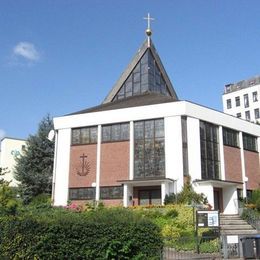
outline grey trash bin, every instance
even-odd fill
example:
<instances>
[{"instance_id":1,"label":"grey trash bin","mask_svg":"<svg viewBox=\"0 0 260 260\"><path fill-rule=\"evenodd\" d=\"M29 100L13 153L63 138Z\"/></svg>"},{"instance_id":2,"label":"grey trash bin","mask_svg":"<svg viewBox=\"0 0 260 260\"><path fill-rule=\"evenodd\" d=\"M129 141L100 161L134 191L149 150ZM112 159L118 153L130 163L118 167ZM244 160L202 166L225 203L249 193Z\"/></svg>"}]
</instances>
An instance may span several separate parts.
<instances>
[{"instance_id":1,"label":"grey trash bin","mask_svg":"<svg viewBox=\"0 0 260 260\"><path fill-rule=\"evenodd\" d=\"M260 257L260 235L256 235L255 238L256 252L256 258L259 259Z\"/></svg>"},{"instance_id":2,"label":"grey trash bin","mask_svg":"<svg viewBox=\"0 0 260 260\"><path fill-rule=\"evenodd\" d=\"M242 238L241 238L243 254L243 257L247 259L254 258L254 241L255 239L251 237L244 237Z\"/></svg>"}]
</instances>

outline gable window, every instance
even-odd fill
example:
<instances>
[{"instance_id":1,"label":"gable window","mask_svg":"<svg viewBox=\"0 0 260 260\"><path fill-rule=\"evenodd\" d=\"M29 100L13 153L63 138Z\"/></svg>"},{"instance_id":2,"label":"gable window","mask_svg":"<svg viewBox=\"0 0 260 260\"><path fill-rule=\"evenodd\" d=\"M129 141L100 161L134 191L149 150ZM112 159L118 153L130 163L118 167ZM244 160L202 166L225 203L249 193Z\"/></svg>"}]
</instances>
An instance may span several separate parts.
<instances>
[{"instance_id":1,"label":"gable window","mask_svg":"<svg viewBox=\"0 0 260 260\"><path fill-rule=\"evenodd\" d=\"M239 97L235 97L235 99L236 107L240 106L240 97L238 96Z\"/></svg>"},{"instance_id":2,"label":"gable window","mask_svg":"<svg viewBox=\"0 0 260 260\"><path fill-rule=\"evenodd\" d=\"M255 118L255 119L259 119L259 108L255 109L254 108Z\"/></svg>"},{"instance_id":3,"label":"gable window","mask_svg":"<svg viewBox=\"0 0 260 260\"><path fill-rule=\"evenodd\" d=\"M245 111L245 116L246 120L250 121L250 111Z\"/></svg>"},{"instance_id":4,"label":"gable window","mask_svg":"<svg viewBox=\"0 0 260 260\"><path fill-rule=\"evenodd\" d=\"M72 129L72 139L71 141L72 145L88 144L92 144L97 143L97 128L96 126L94 127L88 127L78 128Z\"/></svg>"},{"instance_id":5,"label":"gable window","mask_svg":"<svg viewBox=\"0 0 260 260\"><path fill-rule=\"evenodd\" d=\"M244 106L245 108L249 107L249 103L248 94L245 94L244 97Z\"/></svg>"},{"instance_id":6,"label":"gable window","mask_svg":"<svg viewBox=\"0 0 260 260\"><path fill-rule=\"evenodd\" d=\"M238 147L238 132L229 128L227 128L223 127L223 144L226 145L236 147Z\"/></svg>"},{"instance_id":7,"label":"gable window","mask_svg":"<svg viewBox=\"0 0 260 260\"><path fill-rule=\"evenodd\" d=\"M257 144L257 137L255 137L255 136L244 133L243 134L243 146L245 150L253 151L257 152L258 151Z\"/></svg>"},{"instance_id":8,"label":"gable window","mask_svg":"<svg viewBox=\"0 0 260 260\"><path fill-rule=\"evenodd\" d=\"M218 126L207 122L201 121L200 122L200 133L201 155L201 173L202 179L220 179L220 167L219 148L218 127Z\"/></svg>"},{"instance_id":9,"label":"gable window","mask_svg":"<svg viewBox=\"0 0 260 260\"><path fill-rule=\"evenodd\" d=\"M129 140L129 123L122 123L118 124L115 124L102 126L102 142L109 142L120 141Z\"/></svg>"},{"instance_id":10,"label":"gable window","mask_svg":"<svg viewBox=\"0 0 260 260\"><path fill-rule=\"evenodd\" d=\"M128 77L114 98L113 101L137 95L139 95L148 91L155 93L159 93L168 97L170 94L167 88L167 85L165 81L162 73L151 51L148 49L144 54L133 70Z\"/></svg>"},{"instance_id":11,"label":"gable window","mask_svg":"<svg viewBox=\"0 0 260 260\"><path fill-rule=\"evenodd\" d=\"M258 100L258 95L257 91L256 91L252 93L253 97L253 102L257 102Z\"/></svg>"},{"instance_id":12,"label":"gable window","mask_svg":"<svg viewBox=\"0 0 260 260\"><path fill-rule=\"evenodd\" d=\"M147 178L160 177L165 176L165 161L164 138L164 119L157 119L153 120L140 121L134 122L134 178Z\"/></svg>"},{"instance_id":13,"label":"gable window","mask_svg":"<svg viewBox=\"0 0 260 260\"><path fill-rule=\"evenodd\" d=\"M227 109L231 109L232 108L231 99L227 99Z\"/></svg>"}]
</instances>

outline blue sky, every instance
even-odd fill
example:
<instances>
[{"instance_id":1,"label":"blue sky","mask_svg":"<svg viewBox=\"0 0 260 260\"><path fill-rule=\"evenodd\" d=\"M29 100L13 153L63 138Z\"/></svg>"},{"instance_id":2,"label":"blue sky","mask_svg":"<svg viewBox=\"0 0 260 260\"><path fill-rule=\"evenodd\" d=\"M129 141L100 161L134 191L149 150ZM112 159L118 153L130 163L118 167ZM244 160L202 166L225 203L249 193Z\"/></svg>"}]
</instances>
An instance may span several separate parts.
<instances>
[{"instance_id":1,"label":"blue sky","mask_svg":"<svg viewBox=\"0 0 260 260\"><path fill-rule=\"evenodd\" d=\"M91 1L85 0L26 1L0 0L0 92L1 98L0 109L0 136L23 138L35 133L41 119L48 113L52 116L59 116L100 104L128 64L145 39L146 21L142 19L149 11L156 20L152 24L153 34L152 39L175 89L180 99L189 100L222 111L221 97L226 84L248 78L260 74L260 1L256 0L175 0L141 0L102 0Z\"/></svg>"}]
</instances>

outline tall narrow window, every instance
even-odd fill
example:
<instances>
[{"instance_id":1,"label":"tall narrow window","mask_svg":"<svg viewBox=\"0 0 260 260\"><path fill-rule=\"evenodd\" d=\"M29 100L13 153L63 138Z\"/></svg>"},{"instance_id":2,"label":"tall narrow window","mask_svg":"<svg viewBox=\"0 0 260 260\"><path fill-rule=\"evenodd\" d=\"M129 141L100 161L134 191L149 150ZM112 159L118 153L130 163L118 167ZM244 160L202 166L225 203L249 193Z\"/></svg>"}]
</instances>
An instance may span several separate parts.
<instances>
[{"instance_id":1,"label":"tall narrow window","mask_svg":"<svg viewBox=\"0 0 260 260\"><path fill-rule=\"evenodd\" d=\"M245 108L249 107L249 103L248 94L245 94L244 97L244 104Z\"/></svg>"},{"instance_id":2,"label":"tall narrow window","mask_svg":"<svg viewBox=\"0 0 260 260\"><path fill-rule=\"evenodd\" d=\"M231 109L232 108L231 99L227 99L227 109Z\"/></svg>"},{"instance_id":3,"label":"tall narrow window","mask_svg":"<svg viewBox=\"0 0 260 260\"><path fill-rule=\"evenodd\" d=\"M149 178L160 177L165 176L165 162L164 139L164 119L157 119L155 120L139 121L134 123L134 178Z\"/></svg>"},{"instance_id":4,"label":"tall narrow window","mask_svg":"<svg viewBox=\"0 0 260 260\"><path fill-rule=\"evenodd\" d=\"M250 111L245 111L245 116L246 120L250 121Z\"/></svg>"},{"instance_id":5,"label":"tall narrow window","mask_svg":"<svg viewBox=\"0 0 260 260\"><path fill-rule=\"evenodd\" d=\"M257 138L254 136L244 133L243 134L243 146L245 150L254 151L258 152L257 143Z\"/></svg>"},{"instance_id":6,"label":"tall narrow window","mask_svg":"<svg viewBox=\"0 0 260 260\"><path fill-rule=\"evenodd\" d=\"M259 108L255 109L254 108L255 118L255 119L259 119Z\"/></svg>"},{"instance_id":7,"label":"tall narrow window","mask_svg":"<svg viewBox=\"0 0 260 260\"><path fill-rule=\"evenodd\" d=\"M236 108L237 107L241 106L240 105L240 97L238 96L239 97L235 97Z\"/></svg>"},{"instance_id":8,"label":"tall narrow window","mask_svg":"<svg viewBox=\"0 0 260 260\"><path fill-rule=\"evenodd\" d=\"M218 126L212 124L207 122L201 121L200 124L200 132L201 154L201 173L202 179L220 179L220 168L219 149Z\"/></svg>"},{"instance_id":9,"label":"tall narrow window","mask_svg":"<svg viewBox=\"0 0 260 260\"><path fill-rule=\"evenodd\" d=\"M257 91L256 91L252 93L253 97L253 102L257 102L258 100L258 95Z\"/></svg>"},{"instance_id":10,"label":"tall narrow window","mask_svg":"<svg viewBox=\"0 0 260 260\"><path fill-rule=\"evenodd\" d=\"M184 176L188 176L189 175L188 158L188 147L187 130L187 117L183 117L185 116L181 117L182 127L182 139L183 157L183 172Z\"/></svg>"},{"instance_id":11,"label":"tall narrow window","mask_svg":"<svg viewBox=\"0 0 260 260\"><path fill-rule=\"evenodd\" d=\"M223 144L226 145L236 147L238 147L238 132L229 128L227 128L223 127Z\"/></svg>"}]
</instances>

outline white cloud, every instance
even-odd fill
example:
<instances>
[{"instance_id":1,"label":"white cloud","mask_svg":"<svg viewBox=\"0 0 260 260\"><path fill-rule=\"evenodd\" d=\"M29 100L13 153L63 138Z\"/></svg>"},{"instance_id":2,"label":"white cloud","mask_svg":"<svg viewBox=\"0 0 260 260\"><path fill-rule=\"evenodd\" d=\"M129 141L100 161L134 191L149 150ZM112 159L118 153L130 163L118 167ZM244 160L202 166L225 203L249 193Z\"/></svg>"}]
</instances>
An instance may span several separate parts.
<instances>
[{"instance_id":1,"label":"white cloud","mask_svg":"<svg viewBox=\"0 0 260 260\"><path fill-rule=\"evenodd\" d=\"M18 57L22 57L27 60L34 62L38 61L40 58L40 54L36 49L34 45L34 44L27 42L19 42L13 49L13 55Z\"/></svg>"},{"instance_id":2,"label":"white cloud","mask_svg":"<svg viewBox=\"0 0 260 260\"><path fill-rule=\"evenodd\" d=\"M5 131L2 129L0 129L0 140L2 140L5 136Z\"/></svg>"}]
</instances>

